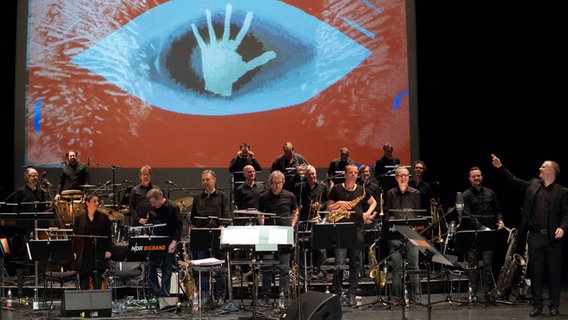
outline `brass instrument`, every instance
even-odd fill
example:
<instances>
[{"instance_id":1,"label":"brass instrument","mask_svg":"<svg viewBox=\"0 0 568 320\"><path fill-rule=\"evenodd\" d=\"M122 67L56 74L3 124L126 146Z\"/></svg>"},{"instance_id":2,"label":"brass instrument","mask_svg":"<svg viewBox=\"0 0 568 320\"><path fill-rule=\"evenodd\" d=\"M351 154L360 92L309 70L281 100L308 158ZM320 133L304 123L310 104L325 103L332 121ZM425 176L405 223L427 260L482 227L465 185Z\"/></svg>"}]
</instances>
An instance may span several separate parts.
<instances>
[{"instance_id":1,"label":"brass instrument","mask_svg":"<svg viewBox=\"0 0 568 320\"><path fill-rule=\"evenodd\" d=\"M297 275L298 270L297 269L297 265L295 261L292 261L292 266L290 269L290 287L291 285L290 292L290 296L288 296L292 299L296 299L297 290L298 286Z\"/></svg>"},{"instance_id":2,"label":"brass instrument","mask_svg":"<svg viewBox=\"0 0 568 320\"><path fill-rule=\"evenodd\" d=\"M333 223L345 218L345 219L349 219L351 213L344 209L340 209L336 210L331 210L327 218L328 222ZM363 194L360 196L350 201L351 206L352 208L356 206L366 195L366 190L367 189L363 188Z\"/></svg>"},{"instance_id":3,"label":"brass instrument","mask_svg":"<svg viewBox=\"0 0 568 320\"><path fill-rule=\"evenodd\" d=\"M525 265L523 265L521 269L521 273L519 278L518 293L518 298L522 299L522 300L526 299L527 293L529 290L531 285L531 281L530 279L526 277L527 266L528 262L528 245L529 244L525 243L525 249L524 253Z\"/></svg>"},{"instance_id":4,"label":"brass instrument","mask_svg":"<svg viewBox=\"0 0 568 320\"><path fill-rule=\"evenodd\" d=\"M247 283L249 289L251 294L251 298L253 295L256 297L258 292L256 292L258 287L258 280L259 280L254 268L254 267L253 263L249 264L250 270L245 273L241 275L241 283ZM253 249L249 249L249 253L248 255L250 260L253 261Z\"/></svg>"},{"instance_id":5,"label":"brass instrument","mask_svg":"<svg viewBox=\"0 0 568 320\"><path fill-rule=\"evenodd\" d=\"M443 236L442 238L441 219L440 214L438 210L438 204L434 197L430 201L430 211L433 221L436 221L437 223L438 234L437 239L434 241L438 243L443 243L444 241Z\"/></svg>"},{"instance_id":6,"label":"brass instrument","mask_svg":"<svg viewBox=\"0 0 568 320\"><path fill-rule=\"evenodd\" d=\"M183 279L183 283L185 291L187 297L190 302L193 298L193 292L196 287L195 279L193 277L190 267L191 263L189 255L187 251L187 245L188 247L187 241L181 241L182 247L183 256L184 260L182 261L178 261L178 265L182 268L186 270Z\"/></svg>"},{"instance_id":7,"label":"brass instrument","mask_svg":"<svg viewBox=\"0 0 568 320\"><path fill-rule=\"evenodd\" d=\"M386 283L386 277L383 271L381 269L380 271L380 266L378 262L374 248L377 242L374 242L369 248L369 256L373 266L372 267L370 271L369 275L373 280L378 288L382 288L385 287Z\"/></svg>"},{"instance_id":8,"label":"brass instrument","mask_svg":"<svg viewBox=\"0 0 568 320\"><path fill-rule=\"evenodd\" d=\"M310 204L310 208L308 214L308 220L306 224L306 230L304 231L311 231L311 225L312 223L316 223L316 224L321 222L321 219L318 213L322 206L322 204L321 204L323 192L320 192L316 200L317 205L314 205Z\"/></svg>"},{"instance_id":9,"label":"brass instrument","mask_svg":"<svg viewBox=\"0 0 568 320\"><path fill-rule=\"evenodd\" d=\"M382 191L379 195L379 214L380 216L384 216L384 208L383 210L384 203L383 194Z\"/></svg>"},{"instance_id":10,"label":"brass instrument","mask_svg":"<svg viewBox=\"0 0 568 320\"><path fill-rule=\"evenodd\" d=\"M518 234L518 230L515 228L511 228L511 229L504 227L509 233L509 236L507 241L509 245L505 258L504 262L500 271L499 277L496 286L491 293L492 297L498 299L503 299L506 295L511 286L517 272L518 267L522 267L526 265L526 261L520 254L514 253L516 246Z\"/></svg>"}]
</instances>

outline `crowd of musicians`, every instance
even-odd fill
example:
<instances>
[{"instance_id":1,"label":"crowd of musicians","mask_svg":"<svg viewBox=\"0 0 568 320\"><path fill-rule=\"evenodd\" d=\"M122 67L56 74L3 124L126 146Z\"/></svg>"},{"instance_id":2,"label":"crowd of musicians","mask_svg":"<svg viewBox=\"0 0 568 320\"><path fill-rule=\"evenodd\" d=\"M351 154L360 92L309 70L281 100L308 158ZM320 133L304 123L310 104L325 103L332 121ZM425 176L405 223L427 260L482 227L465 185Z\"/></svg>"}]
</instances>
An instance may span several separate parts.
<instances>
[{"instance_id":1,"label":"crowd of musicians","mask_svg":"<svg viewBox=\"0 0 568 320\"><path fill-rule=\"evenodd\" d=\"M341 148L336 159L331 160L325 179L319 180L315 166L310 165L308 159L295 151L292 142L283 145L283 153L273 161L267 181L257 181L256 174L263 169L248 144L242 142L235 157L230 161L229 170L232 175L231 191L224 191L216 187L216 173L212 170L203 170L201 174L202 190L187 204L167 199L162 188L152 182L152 167L144 164L139 171L140 182L129 191L127 210L120 214L123 230L145 230L144 226L154 226L143 232L169 238L165 254L148 262L148 278L152 299L170 296L170 283L180 245L186 245L183 234L191 241L191 230L197 228L224 228L243 216L247 217L247 225L273 225L294 227L296 238L309 236L315 225L344 222L354 226L354 234L342 235L352 245L317 248L298 242L294 249L260 253L259 259L277 261L272 265L260 265L261 285L256 303L268 305L271 299L281 293L290 301L296 294L298 278L325 277L323 268L327 258L333 258L333 275L330 291L342 296L347 306L356 306L355 297L361 275L365 273L365 265L374 262L365 254L366 236L371 231L375 242L384 237L389 251L381 254L381 261L390 267L392 305L420 303L420 250L403 236L386 236L385 226L415 220L428 222L415 230L428 241L443 233L446 241L455 236L457 230L473 230L480 233L493 230L512 230L505 226L506 215L502 213L497 196L493 190L483 185L483 174L479 167L470 168L467 175L471 186L459 194L451 216L438 210L436 189L424 179L426 164L419 159L410 166L404 166L393 154L393 146L386 143L383 148L384 155L375 162L373 178L371 166L351 160L348 148ZM12 195L13 211L18 213L50 211L56 202L84 203L84 210L69 209L61 227L71 227L75 267L79 274L81 288L101 288L112 255L111 250L117 235L112 223L119 211L110 211L100 206L96 190L90 189L88 166L79 160L77 151L68 151L57 186L53 187L31 167L24 169L25 184ZM559 164L551 160L545 160L539 169L539 177L526 181L516 177L504 167L497 156L491 155L492 164L510 186L525 191L520 233L527 233L527 265L520 269L520 276L531 281L532 316L540 315L547 304L551 317L558 314L561 281L562 239L568 227L568 190L555 182L560 172ZM493 275L494 243L478 245L474 240L462 251L475 302L479 291L488 302L493 301L510 288L496 288L500 274ZM218 271L201 278L200 294L202 305L223 306L227 297L227 273ZM195 246L190 259L216 258L226 262L228 252L220 247ZM546 283L549 289L547 300L543 294ZM439 249L445 253L446 248L441 243ZM297 254L300 249L309 254Z\"/></svg>"}]
</instances>

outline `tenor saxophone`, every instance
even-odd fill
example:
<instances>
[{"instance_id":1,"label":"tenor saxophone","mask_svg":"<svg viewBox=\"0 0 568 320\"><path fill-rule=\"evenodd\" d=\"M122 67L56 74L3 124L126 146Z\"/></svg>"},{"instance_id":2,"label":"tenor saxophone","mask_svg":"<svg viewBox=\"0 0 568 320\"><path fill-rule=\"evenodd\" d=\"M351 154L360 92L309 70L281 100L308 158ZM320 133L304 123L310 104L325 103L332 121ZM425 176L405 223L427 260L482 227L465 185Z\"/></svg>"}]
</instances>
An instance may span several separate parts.
<instances>
[{"instance_id":1,"label":"tenor saxophone","mask_svg":"<svg viewBox=\"0 0 568 320\"><path fill-rule=\"evenodd\" d=\"M334 210L330 212L328 218L327 217L328 222L333 223L345 218L345 219L349 219L351 213L344 209L337 209L339 210ZM363 195L360 196L356 198L351 201L350 202L352 208L356 206L366 195L366 191L364 187L363 190Z\"/></svg>"},{"instance_id":2,"label":"tenor saxophone","mask_svg":"<svg viewBox=\"0 0 568 320\"><path fill-rule=\"evenodd\" d=\"M374 242L369 248L369 256L373 266L372 267L370 271L369 275L373 280L378 288L383 288L386 284L386 277L383 271L381 269L380 271L380 266L378 262L374 248L377 242Z\"/></svg>"},{"instance_id":3,"label":"tenor saxophone","mask_svg":"<svg viewBox=\"0 0 568 320\"><path fill-rule=\"evenodd\" d=\"M195 279L193 277L190 267L191 263L189 255L187 251L187 245L188 247L187 241L182 241L183 261L178 261L178 265L182 268L186 270L183 279L183 283L187 299L191 301L193 298L193 292L196 287Z\"/></svg>"}]
</instances>

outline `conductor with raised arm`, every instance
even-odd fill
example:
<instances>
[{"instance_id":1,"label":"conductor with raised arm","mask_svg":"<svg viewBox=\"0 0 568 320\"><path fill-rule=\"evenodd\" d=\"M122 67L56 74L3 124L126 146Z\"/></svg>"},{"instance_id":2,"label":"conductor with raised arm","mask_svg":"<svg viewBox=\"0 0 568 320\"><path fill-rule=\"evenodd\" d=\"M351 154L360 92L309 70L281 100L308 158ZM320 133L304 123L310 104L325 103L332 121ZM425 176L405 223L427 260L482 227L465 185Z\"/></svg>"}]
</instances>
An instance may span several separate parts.
<instances>
[{"instance_id":1,"label":"conductor with raised arm","mask_svg":"<svg viewBox=\"0 0 568 320\"><path fill-rule=\"evenodd\" d=\"M528 232L527 238L529 262L528 266L531 282L531 300L533 308L529 316L534 317L542 314L544 304L543 295L544 279L548 278L549 288L549 296L548 305L550 316L557 316L559 312L560 297L562 281L562 252L563 238L568 228L568 189L555 182L560 173L560 167L557 162L550 160L544 160L539 169L539 177L527 181L516 177L506 168L502 164L501 160L495 155L491 154L493 165L510 186L524 192L524 199L520 230L522 234Z\"/></svg>"}]
</instances>

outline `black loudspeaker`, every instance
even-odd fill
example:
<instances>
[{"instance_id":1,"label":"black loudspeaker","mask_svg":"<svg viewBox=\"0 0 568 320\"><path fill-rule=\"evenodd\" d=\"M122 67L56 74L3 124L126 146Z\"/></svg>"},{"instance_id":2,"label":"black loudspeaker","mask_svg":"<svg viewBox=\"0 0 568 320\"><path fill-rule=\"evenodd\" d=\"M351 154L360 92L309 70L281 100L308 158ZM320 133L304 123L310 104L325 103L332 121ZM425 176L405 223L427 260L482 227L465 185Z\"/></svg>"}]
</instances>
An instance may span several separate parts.
<instances>
[{"instance_id":1,"label":"black loudspeaker","mask_svg":"<svg viewBox=\"0 0 568 320\"><path fill-rule=\"evenodd\" d=\"M96 317L112 317L112 295L110 289L106 289L102 290L65 290L61 302L61 317L83 317L87 318Z\"/></svg>"},{"instance_id":2,"label":"black loudspeaker","mask_svg":"<svg viewBox=\"0 0 568 320\"><path fill-rule=\"evenodd\" d=\"M342 312L340 298L338 295L312 291L308 291L300 295L300 297L292 302L282 313L280 317L281 320L285 319L292 320L337 320L342 319Z\"/></svg>"}]
</instances>

